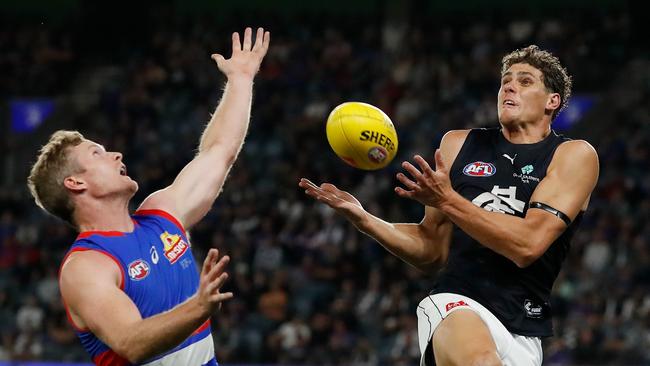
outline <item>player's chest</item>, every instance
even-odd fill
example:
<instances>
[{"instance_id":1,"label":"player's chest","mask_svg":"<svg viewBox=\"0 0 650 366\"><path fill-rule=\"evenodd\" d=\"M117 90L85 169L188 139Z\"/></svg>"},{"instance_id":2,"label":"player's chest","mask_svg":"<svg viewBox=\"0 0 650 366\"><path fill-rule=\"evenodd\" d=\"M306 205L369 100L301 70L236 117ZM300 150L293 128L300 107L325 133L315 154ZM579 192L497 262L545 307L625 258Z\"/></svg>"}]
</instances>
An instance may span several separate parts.
<instances>
[{"instance_id":1,"label":"player's chest","mask_svg":"<svg viewBox=\"0 0 650 366\"><path fill-rule=\"evenodd\" d=\"M137 245L133 246L134 250L127 254L124 262L126 266L125 271L125 280L130 282L131 287L145 289L155 287L156 283L176 280L196 270L189 243L183 235L172 232L165 231L158 234L148 233L137 238Z\"/></svg>"},{"instance_id":2,"label":"player's chest","mask_svg":"<svg viewBox=\"0 0 650 366\"><path fill-rule=\"evenodd\" d=\"M518 216L523 216L530 198L537 186L545 176L547 167L544 157L535 157L519 152L508 152L494 151L488 153L462 157L453 166L454 171L450 173L454 189L464 197L476 205L486 210L500 212Z\"/></svg>"}]
</instances>

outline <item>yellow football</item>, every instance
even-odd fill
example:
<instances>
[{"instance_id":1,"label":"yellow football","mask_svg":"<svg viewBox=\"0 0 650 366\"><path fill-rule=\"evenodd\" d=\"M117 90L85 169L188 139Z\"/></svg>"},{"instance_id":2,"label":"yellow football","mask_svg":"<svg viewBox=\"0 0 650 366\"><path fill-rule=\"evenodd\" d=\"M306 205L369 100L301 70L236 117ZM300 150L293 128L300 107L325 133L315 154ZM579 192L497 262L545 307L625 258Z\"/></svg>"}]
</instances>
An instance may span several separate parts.
<instances>
[{"instance_id":1,"label":"yellow football","mask_svg":"<svg viewBox=\"0 0 650 366\"><path fill-rule=\"evenodd\" d=\"M328 142L336 154L344 161L353 167L368 170L382 169L392 161L398 151L398 138L393 123L387 115L377 107L361 102L346 102L336 107L330 114L327 120L326 131Z\"/></svg>"}]
</instances>

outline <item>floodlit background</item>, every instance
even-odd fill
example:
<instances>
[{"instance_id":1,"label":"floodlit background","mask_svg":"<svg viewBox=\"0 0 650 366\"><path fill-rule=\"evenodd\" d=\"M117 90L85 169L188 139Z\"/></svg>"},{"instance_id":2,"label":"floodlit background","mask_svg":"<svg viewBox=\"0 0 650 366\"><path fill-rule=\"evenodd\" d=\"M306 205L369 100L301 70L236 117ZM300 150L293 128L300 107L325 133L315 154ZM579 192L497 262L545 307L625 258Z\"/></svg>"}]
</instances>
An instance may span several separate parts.
<instances>
[{"instance_id":1,"label":"floodlit background","mask_svg":"<svg viewBox=\"0 0 650 366\"><path fill-rule=\"evenodd\" d=\"M199 136L219 98L225 80L208 56L215 51L229 55L231 32L262 25L272 32L271 47L256 80L250 134L223 192L209 215L191 231L194 254L201 260L210 246L231 255L229 290L236 294L212 320L217 358L221 364L338 365L418 365L415 307L428 291L434 279L403 264L328 209L309 200L296 185L300 176L333 183L356 194L367 210L392 222L419 222L423 208L392 193L400 162L418 153L431 157L443 133L451 129L497 125L495 109L501 57L515 48L536 44L556 54L574 77L574 98L553 126L570 137L585 138L598 149L602 173L590 207L554 288L555 337L544 341L546 365L650 365L650 57L646 14L634 1L519 1L510 0L441 2L430 0L392 1L221 1L191 0L165 2L15 1L0 2L0 333L0 361L90 362L66 319L57 286L58 265L76 233L38 210L27 193L24 180L38 148L55 129L76 129L112 150L122 151L131 176L141 184L133 207L152 191L168 184L195 153ZM325 117L335 105L350 100L368 102L381 108L392 118L400 138L400 150L394 162L384 170L369 173L349 168L332 153L325 138Z\"/></svg>"}]
</instances>

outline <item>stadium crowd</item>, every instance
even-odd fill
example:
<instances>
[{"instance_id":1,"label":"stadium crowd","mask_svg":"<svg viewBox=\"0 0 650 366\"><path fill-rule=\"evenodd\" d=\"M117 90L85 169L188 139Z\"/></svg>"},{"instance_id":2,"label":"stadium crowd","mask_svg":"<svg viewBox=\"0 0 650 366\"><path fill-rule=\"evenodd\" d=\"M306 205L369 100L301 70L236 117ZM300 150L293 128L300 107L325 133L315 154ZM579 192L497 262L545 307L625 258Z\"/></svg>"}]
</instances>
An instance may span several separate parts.
<instances>
[{"instance_id":1,"label":"stadium crowd","mask_svg":"<svg viewBox=\"0 0 650 366\"><path fill-rule=\"evenodd\" d=\"M369 211L392 222L418 221L424 211L418 205L398 198L392 191L399 162L419 153L431 156L443 133L450 129L495 125L500 56L513 49L533 43L556 53L574 76L575 94L592 94L609 113L587 115L584 123L609 126L606 133L590 137L601 158L601 178L587 214L555 286L553 301L556 337L545 341L545 365L650 364L650 225L650 119L650 63L629 45L629 18L625 12L604 14L593 12L581 17L488 18L439 21L437 28L416 17L410 22L359 21L342 17L333 25L314 15L291 20L275 19L270 26L273 42L256 82L251 127L247 141L215 207L190 233L195 255L201 259L212 246L231 256L229 288L235 295L212 320L218 361L222 363L417 365L419 357L415 310L418 301L427 294L434 274L422 274L399 261L328 209L307 199L296 185L300 177L331 182L354 193ZM62 128L76 129L112 150L122 151L131 176L141 185L133 204L169 183L193 155L201 131L220 95L223 81L208 54L227 49L229 33L244 26L231 20L215 27L209 19L190 20L171 16L153 19L141 44L125 42L115 50L84 46L75 28L57 30L35 25L11 29L0 25L0 67L11 72L0 74L1 97L73 95L85 82L95 84L96 97L90 108L60 116ZM38 211L22 183L1 188L0 199L0 360L42 360L89 361L66 318L57 285L58 264L75 237L73 230ZM376 104L392 117L400 138L400 153L389 169L365 173L348 167L331 152L324 135L324 121L331 108L348 99ZM635 82L620 80L632 74Z\"/></svg>"}]
</instances>

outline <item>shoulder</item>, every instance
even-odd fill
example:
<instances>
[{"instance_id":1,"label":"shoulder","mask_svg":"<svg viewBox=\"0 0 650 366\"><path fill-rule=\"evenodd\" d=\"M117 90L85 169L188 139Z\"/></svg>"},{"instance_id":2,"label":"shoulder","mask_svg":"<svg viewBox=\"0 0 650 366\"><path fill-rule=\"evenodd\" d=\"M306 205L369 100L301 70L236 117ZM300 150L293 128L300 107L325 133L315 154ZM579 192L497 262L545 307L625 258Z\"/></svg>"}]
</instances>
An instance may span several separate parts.
<instances>
[{"instance_id":1,"label":"shoulder","mask_svg":"<svg viewBox=\"0 0 650 366\"><path fill-rule=\"evenodd\" d=\"M558 146L557 151L564 154L569 153L575 153L580 154L591 155L597 158L597 153L594 147L588 142L584 140L576 139L578 140L568 140L563 142Z\"/></svg>"},{"instance_id":2,"label":"shoulder","mask_svg":"<svg viewBox=\"0 0 650 366\"><path fill-rule=\"evenodd\" d=\"M462 130L450 130L443 136L440 144L440 148L442 156L444 162L447 166L451 167L466 140L467 137L472 130L468 129L464 129Z\"/></svg>"},{"instance_id":3,"label":"shoulder","mask_svg":"<svg viewBox=\"0 0 650 366\"><path fill-rule=\"evenodd\" d=\"M85 249L83 250L73 250L65 257L61 265L60 274L60 282L63 292L65 288L71 289L75 289L77 284L89 281L110 281L121 287L123 283L123 270L121 265L115 257L108 253L100 250L92 249Z\"/></svg>"},{"instance_id":4,"label":"shoulder","mask_svg":"<svg viewBox=\"0 0 650 366\"><path fill-rule=\"evenodd\" d=\"M561 143L557 148L553 158L552 164L556 163L576 165L577 164L584 164L589 163L598 165L598 156L594 147L588 142L584 140L569 140Z\"/></svg>"},{"instance_id":5,"label":"shoulder","mask_svg":"<svg viewBox=\"0 0 650 366\"><path fill-rule=\"evenodd\" d=\"M473 129L462 129L460 130L451 130L446 133L445 134L442 139L441 144L448 144L463 143L468 135L472 130Z\"/></svg>"},{"instance_id":6,"label":"shoulder","mask_svg":"<svg viewBox=\"0 0 650 366\"><path fill-rule=\"evenodd\" d=\"M556 176L564 181L583 180L590 182L595 185L599 175L599 161L597 153L593 146L586 141L582 140L569 140L562 143L557 147L547 171L547 175Z\"/></svg>"}]
</instances>

